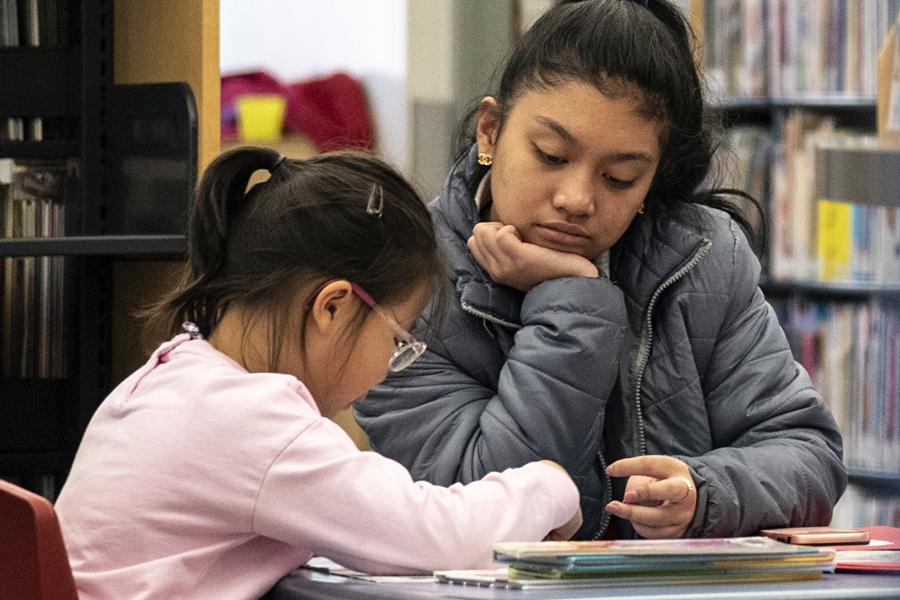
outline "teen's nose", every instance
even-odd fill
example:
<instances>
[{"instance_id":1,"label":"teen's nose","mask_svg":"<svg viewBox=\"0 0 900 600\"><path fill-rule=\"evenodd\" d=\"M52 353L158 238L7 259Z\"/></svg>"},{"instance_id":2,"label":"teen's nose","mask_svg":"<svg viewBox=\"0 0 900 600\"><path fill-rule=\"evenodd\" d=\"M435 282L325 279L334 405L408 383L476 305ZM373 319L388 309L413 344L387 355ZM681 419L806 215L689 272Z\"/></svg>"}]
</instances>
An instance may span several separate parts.
<instances>
[{"instance_id":1,"label":"teen's nose","mask_svg":"<svg viewBox=\"0 0 900 600\"><path fill-rule=\"evenodd\" d=\"M574 216L592 216L595 209L595 191L592 174L586 173L574 173L570 176L565 178L555 192L553 199L553 207Z\"/></svg>"}]
</instances>

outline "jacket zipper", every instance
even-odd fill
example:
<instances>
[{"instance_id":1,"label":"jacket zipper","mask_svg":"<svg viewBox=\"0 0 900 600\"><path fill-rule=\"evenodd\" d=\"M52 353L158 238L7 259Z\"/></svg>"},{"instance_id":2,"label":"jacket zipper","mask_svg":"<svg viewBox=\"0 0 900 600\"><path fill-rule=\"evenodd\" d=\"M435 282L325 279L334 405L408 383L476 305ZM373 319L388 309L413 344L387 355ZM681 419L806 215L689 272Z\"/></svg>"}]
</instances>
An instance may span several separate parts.
<instances>
[{"instance_id":1,"label":"jacket zipper","mask_svg":"<svg viewBox=\"0 0 900 600\"><path fill-rule=\"evenodd\" d=\"M488 313L474 308L470 305L465 303L461 303L461 308L466 312L482 319L513 329L517 330L522 328L522 325L503 320Z\"/></svg>"},{"instance_id":2,"label":"jacket zipper","mask_svg":"<svg viewBox=\"0 0 900 600\"><path fill-rule=\"evenodd\" d=\"M604 509L608 501L612 499L612 485L611 478L606 472L606 461L602 451L598 451L597 455L599 460L606 486L605 490L603 507L601 507L601 522L599 527L594 534L592 539L597 540L601 539L608 528L611 516L611 514Z\"/></svg>"},{"instance_id":3,"label":"jacket zipper","mask_svg":"<svg viewBox=\"0 0 900 600\"><path fill-rule=\"evenodd\" d=\"M645 313L645 329L642 335L640 346L635 389L635 403L638 420L640 451L641 456L646 454L646 444L640 395L643 374L648 361L653 338L652 323L652 312L659 295L671 285L678 281L698 263L710 249L712 244L710 240L705 240L686 263L662 283L652 295ZM464 311L483 319L514 329L521 329L521 325L509 322L482 311L476 309L462 302L461 306ZM606 473L606 460L601 450L597 454L606 485L607 496L611 495L612 487L611 477ZM595 540L600 539L605 533L608 528L610 520L610 514L603 509L600 526L593 536Z\"/></svg>"},{"instance_id":4,"label":"jacket zipper","mask_svg":"<svg viewBox=\"0 0 900 600\"><path fill-rule=\"evenodd\" d=\"M705 239L688 261L661 284L652 295L645 312L644 329L642 333L638 356L638 362L636 372L634 397L638 424L640 456L647 453L642 410L641 394L642 378L649 359L653 336L652 316L656 301L661 293L671 285L679 280L697 264L707 253L713 244L710 240Z\"/></svg>"}]
</instances>

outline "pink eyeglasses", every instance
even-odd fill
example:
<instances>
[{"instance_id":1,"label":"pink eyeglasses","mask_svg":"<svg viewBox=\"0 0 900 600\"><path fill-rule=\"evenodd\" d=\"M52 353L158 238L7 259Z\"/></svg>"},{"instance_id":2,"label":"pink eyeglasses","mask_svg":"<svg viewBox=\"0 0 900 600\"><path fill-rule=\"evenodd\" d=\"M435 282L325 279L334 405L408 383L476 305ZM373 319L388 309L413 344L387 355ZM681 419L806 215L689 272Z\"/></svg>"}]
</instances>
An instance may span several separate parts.
<instances>
[{"instance_id":1,"label":"pink eyeglasses","mask_svg":"<svg viewBox=\"0 0 900 600\"><path fill-rule=\"evenodd\" d=\"M417 340L406 330L387 312L379 307L369 293L356 283L350 281L352 291L369 307L387 322L397 336L396 348L388 363L388 369L392 372L397 372L406 368L423 355L427 348L425 343ZM306 308L311 307L316 298L323 288L334 280L329 280L319 286L311 295Z\"/></svg>"}]
</instances>

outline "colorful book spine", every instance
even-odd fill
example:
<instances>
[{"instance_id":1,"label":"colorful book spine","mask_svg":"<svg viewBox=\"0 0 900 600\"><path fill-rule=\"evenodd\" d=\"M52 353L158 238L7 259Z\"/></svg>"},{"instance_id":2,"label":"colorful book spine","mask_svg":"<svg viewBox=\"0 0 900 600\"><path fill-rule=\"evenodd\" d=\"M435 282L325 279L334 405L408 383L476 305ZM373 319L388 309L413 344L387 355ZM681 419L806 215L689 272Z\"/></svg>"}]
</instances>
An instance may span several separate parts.
<instances>
[{"instance_id":1,"label":"colorful book spine","mask_svg":"<svg viewBox=\"0 0 900 600\"><path fill-rule=\"evenodd\" d=\"M873 98L876 90L875 64L880 42L900 10L897 2L889 0L707 0L703 3L704 11L703 29L704 43L703 65L713 97L717 99L757 97L789 98L794 97L827 96Z\"/></svg>"},{"instance_id":2,"label":"colorful book spine","mask_svg":"<svg viewBox=\"0 0 900 600\"><path fill-rule=\"evenodd\" d=\"M809 373L814 385L832 412L844 439L844 461L850 467L894 474L900 478L900 359L900 305L888 299L865 302L814 302L795 299L786 302L773 302L796 359Z\"/></svg>"}]
</instances>

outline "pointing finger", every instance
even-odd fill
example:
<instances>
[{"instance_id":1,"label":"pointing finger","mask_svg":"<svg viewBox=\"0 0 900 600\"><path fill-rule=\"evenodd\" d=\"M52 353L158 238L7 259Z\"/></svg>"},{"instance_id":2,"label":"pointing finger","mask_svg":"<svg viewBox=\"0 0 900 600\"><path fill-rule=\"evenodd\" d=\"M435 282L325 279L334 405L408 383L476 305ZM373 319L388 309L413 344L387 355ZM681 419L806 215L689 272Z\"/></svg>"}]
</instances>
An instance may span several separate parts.
<instances>
[{"instance_id":1,"label":"pointing finger","mask_svg":"<svg viewBox=\"0 0 900 600\"><path fill-rule=\"evenodd\" d=\"M693 484L683 477L672 477L666 479L635 487L626 491L623 497L623 501L630 504L643 504L653 501L660 502L667 501L677 503L687 499L693 490Z\"/></svg>"},{"instance_id":2,"label":"pointing finger","mask_svg":"<svg viewBox=\"0 0 900 600\"><path fill-rule=\"evenodd\" d=\"M651 477L662 480L677 475L683 475L686 470L683 462L671 457L659 455L646 455L618 460L608 466L606 470L611 477L628 477L636 475Z\"/></svg>"}]
</instances>

